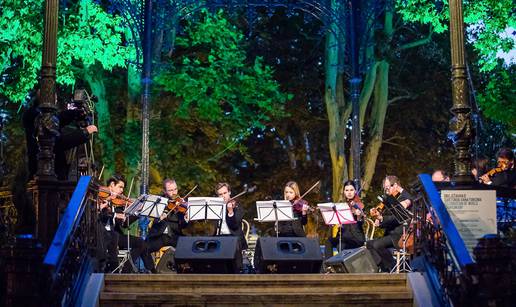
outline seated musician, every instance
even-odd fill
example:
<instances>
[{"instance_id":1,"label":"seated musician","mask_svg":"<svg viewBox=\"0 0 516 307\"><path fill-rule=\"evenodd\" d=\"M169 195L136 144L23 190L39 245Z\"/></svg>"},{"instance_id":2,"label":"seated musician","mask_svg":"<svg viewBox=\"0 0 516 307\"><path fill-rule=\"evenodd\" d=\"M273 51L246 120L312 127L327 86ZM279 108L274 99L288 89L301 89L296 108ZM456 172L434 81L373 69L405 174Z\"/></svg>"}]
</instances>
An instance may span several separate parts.
<instances>
[{"instance_id":1,"label":"seated musician","mask_svg":"<svg viewBox=\"0 0 516 307\"><path fill-rule=\"evenodd\" d=\"M303 226L307 224L307 212L309 208L308 203L306 200L300 198L300 192L299 187L297 183L293 181L286 182L284 189L284 199L290 201L293 206L293 215L296 220L290 221L280 221L278 224L278 232L280 237L305 237L306 235Z\"/></svg>"},{"instance_id":2,"label":"seated musician","mask_svg":"<svg viewBox=\"0 0 516 307\"><path fill-rule=\"evenodd\" d=\"M370 251L377 265L379 265L382 271L387 272L391 271L395 264L392 254L389 248L401 248L398 245L399 240L403 234L404 225L398 221L394 215L387 209L384 211L388 212L384 215L375 208L371 209L371 216L375 217L375 225L385 229L385 233L384 237L366 242L366 246ZM403 189L398 178L395 176L387 176L383 182L383 187L386 194L393 196L407 210L412 204L412 197L407 191Z\"/></svg>"},{"instance_id":3,"label":"seated musician","mask_svg":"<svg viewBox=\"0 0 516 307\"><path fill-rule=\"evenodd\" d=\"M160 216L159 220L154 221L149 233L147 240L150 252L154 252L158 251L165 246L171 246L175 248L177 245L178 237L183 235L182 231L188 224L185 218L185 214L178 211L166 211ZM163 182L163 196L168 198L170 200L174 200L178 199L178 189L176 181L173 179L165 179Z\"/></svg>"},{"instance_id":4,"label":"seated musician","mask_svg":"<svg viewBox=\"0 0 516 307\"><path fill-rule=\"evenodd\" d=\"M436 169L432 174L431 178L433 182L448 182L450 181L450 177L448 176L447 172L441 169Z\"/></svg>"},{"instance_id":5,"label":"seated musician","mask_svg":"<svg viewBox=\"0 0 516 307\"><path fill-rule=\"evenodd\" d=\"M357 248L364 245L365 239L365 235L362 228L364 215L363 212L364 205L357 194L354 182L349 180L344 183L342 193L342 198L349 206L357 223L352 224L334 225L332 228L332 232L328 240L325 245L325 254L327 258L333 256L333 248L339 249L339 245L343 249Z\"/></svg>"},{"instance_id":6,"label":"seated musician","mask_svg":"<svg viewBox=\"0 0 516 307\"><path fill-rule=\"evenodd\" d=\"M231 200L231 189L228 183L223 182L216 185L216 190L217 196L222 197L226 205L226 213L223 217L217 235L226 236L234 236L238 237L238 242L237 263L240 269L242 269L242 251L247 249L247 242L242 227L242 221L244 214L244 208L240 206L237 200Z\"/></svg>"},{"instance_id":7,"label":"seated musician","mask_svg":"<svg viewBox=\"0 0 516 307\"><path fill-rule=\"evenodd\" d=\"M480 178L480 182L490 185L503 187L510 188L516 188L516 172L514 162L514 154L511 148L501 148L497 154L497 167L491 170L484 174Z\"/></svg>"},{"instance_id":8,"label":"seated musician","mask_svg":"<svg viewBox=\"0 0 516 307\"><path fill-rule=\"evenodd\" d=\"M113 241L109 241L108 257L111 263L117 256L118 252L117 248L113 251L114 246L112 245L114 240L116 240L118 249L128 249L128 238L126 234L124 234L122 228L128 228L127 216L123 212L126 205L114 206L115 198L123 197L123 192L125 185L125 181L123 177L116 174L107 180L107 187L112 194L100 205L101 209L101 222L107 226L103 227L109 232L109 239ZM154 262L148 250L146 242L141 239L141 238L130 235L129 238L130 250L131 257L134 263L140 256L146 269L151 272L155 273ZM133 270L127 262L122 271L129 272ZM106 210L107 206L111 209Z\"/></svg>"}]
</instances>

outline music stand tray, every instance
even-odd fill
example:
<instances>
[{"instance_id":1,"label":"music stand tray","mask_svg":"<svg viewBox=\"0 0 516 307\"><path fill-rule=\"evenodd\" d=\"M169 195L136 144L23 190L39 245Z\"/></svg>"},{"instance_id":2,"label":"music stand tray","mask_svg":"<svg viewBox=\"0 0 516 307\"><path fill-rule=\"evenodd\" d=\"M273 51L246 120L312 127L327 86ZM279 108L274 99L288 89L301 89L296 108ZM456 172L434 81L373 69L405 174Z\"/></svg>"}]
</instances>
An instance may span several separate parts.
<instances>
[{"instance_id":1,"label":"music stand tray","mask_svg":"<svg viewBox=\"0 0 516 307\"><path fill-rule=\"evenodd\" d=\"M290 221L295 220L293 214L292 203L287 200L271 200L267 201L257 201L256 204L257 212L258 216L255 220L262 222L275 222L276 237L279 235L279 229L278 225L279 221Z\"/></svg>"},{"instance_id":2,"label":"music stand tray","mask_svg":"<svg viewBox=\"0 0 516 307\"><path fill-rule=\"evenodd\" d=\"M356 222L353 216L351 209L347 203L321 203L317 205L323 217L325 224L330 225L355 224Z\"/></svg>"},{"instance_id":3,"label":"music stand tray","mask_svg":"<svg viewBox=\"0 0 516 307\"><path fill-rule=\"evenodd\" d=\"M159 218L168 204L168 198L163 196L154 195L148 194L143 194L136 199L124 212L126 215L145 216L155 218Z\"/></svg>"},{"instance_id":4,"label":"music stand tray","mask_svg":"<svg viewBox=\"0 0 516 307\"><path fill-rule=\"evenodd\" d=\"M188 197L188 217L190 221L199 220L222 220L226 205L223 198L217 197Z\"/></svg>"}]
</instances>

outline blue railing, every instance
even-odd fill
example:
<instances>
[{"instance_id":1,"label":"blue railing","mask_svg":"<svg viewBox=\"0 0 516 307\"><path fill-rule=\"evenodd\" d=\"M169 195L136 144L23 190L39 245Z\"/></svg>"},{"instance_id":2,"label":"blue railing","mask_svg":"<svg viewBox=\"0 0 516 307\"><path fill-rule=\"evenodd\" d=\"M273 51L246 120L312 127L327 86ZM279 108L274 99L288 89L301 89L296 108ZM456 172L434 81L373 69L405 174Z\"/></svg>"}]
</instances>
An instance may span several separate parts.
<instances>
[{"instance_id":1,"label":"blue railing","mask_svg":"<svg viewBox=\"0 0 516 307\"><path fill-rule=\"evenodd\" d=\"M474 288L475 278L471 274L475 263L468 251L465 244L448 212L434 183L428 174L422 174L418 176L419 181L418 194L415 203L416 214L419 218L418 227L418 246L425 259L425 269L434 290L437 294L441 302L444 306L460 305L468 301Z\"/></svg>"},{"instance_id":2,"label":"blue railing","mask_svg":"<svg viewBox=\"0 0 516 307\"><path fill-rule=\"evenodd\" d=\"M89 188L92 178L89 176L84 176L80 178L59 225L53 240L44 259L44 264L48 271L48 298L51 305L72 306L75 304L89 277L95 268L94 253L96 246L96 209L91 197Z\"/></svg>"},{"instance_id":3,"label":"blue railing","mask_svg":"<svg viewBox=\"0 0 516 307\"><path fill-rule=\"evenodd\" d=\"M440 224L442 231L445 235L452 253L459 267L463 268L474 263L474 262L469 253L463 240L449 214L442 200L440 195L431 179L431 176L427 174L421 174L419 177L435 215Z\"/></svg>"}]
</instances>

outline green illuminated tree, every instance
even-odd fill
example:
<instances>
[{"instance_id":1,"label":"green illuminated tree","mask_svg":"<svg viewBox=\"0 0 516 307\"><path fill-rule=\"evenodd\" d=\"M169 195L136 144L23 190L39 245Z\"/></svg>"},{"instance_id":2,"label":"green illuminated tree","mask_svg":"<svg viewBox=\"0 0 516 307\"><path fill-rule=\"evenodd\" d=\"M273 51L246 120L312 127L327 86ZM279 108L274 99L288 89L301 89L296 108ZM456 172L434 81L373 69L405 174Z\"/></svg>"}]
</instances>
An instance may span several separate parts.
<instances>
[{"instance_id":1,"label":"green illuminated tree","mask_svg":"<svg viewBox=\"0 0 516 307\"><path fill-rule=\"evenodd\" d=\"M131 47L126 47L122 44L123 32L120 18L109 14L91 0L78 0L68 2L68 11L60 12L59 19L57 69L57 83L66 87L72 87L78 79L85 80L99 100L96 106L98 116L99 136L104 163L109 168L113 167L114 162L110 112L105 93L104 72L109 71L117 67L123 67L133 52ZM0 0L1 13L0 22L0 74L6 74L7 78L0 80L0 93L13 103L22 103L30 90L36 86L41 63L44 0L29 0L25 1L11 0Z\"/></svg>"},{"instance_id":2,"label":"green illuminated tree","mask_svg":"<svg viewBox=\"0 0 516 307\"><path fill-rule=\"evenodd\" d=\"M174 56L166 60L161 71L157 77L155 90L160 92L156 107L159 113L153 116L152 131L154 165L162 174L177 177L184 183L203 182L212 182L216 179L220 180L232 170L222 170L218 168L220 160L232 153L239 152L245 155L246 149L242 142L256 129L262 129L272 119L283 115L283 105L289 97L281 92L278 84L273 77L273 69L263 64L261 58L247 58L245 50L245 40L241 32L220 14L214 15L203 13L185 27L185 35L176 37ZM207 191L212 192L210 186Z\"/></svg>"}]
</instances>

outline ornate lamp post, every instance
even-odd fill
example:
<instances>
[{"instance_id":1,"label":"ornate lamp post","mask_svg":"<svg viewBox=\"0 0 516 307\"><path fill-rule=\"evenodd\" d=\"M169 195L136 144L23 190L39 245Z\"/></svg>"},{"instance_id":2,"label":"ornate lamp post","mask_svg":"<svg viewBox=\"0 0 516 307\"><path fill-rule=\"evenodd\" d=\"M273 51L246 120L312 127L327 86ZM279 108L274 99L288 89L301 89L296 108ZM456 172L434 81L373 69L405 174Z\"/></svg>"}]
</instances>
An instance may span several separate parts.
<instances>
[{"instance_id":1,"label":"ornate lamp post","mask_svg":"<svg viewBox=\"0 0 516 307\"><path fill-rule=\"evenodd\" d=\"M55 92L56 74L57 36L58 20L58 12L59 0L45 0L44 34L41 73L40 94L40 106L41 112L36 121L36 128L38 139L39 152L38 155L38 168L36 178L46 180L56 180L56 176L54 166L54 151L55 139L59 133L59 123L55 114L57 109Z\"/></svg>"},{"instance_id":2,"label":"ornate lamp post","mask_svg":"<svg viewBox=\"0 0 516 307\"><path fill-rule=\"evenodd\" d=\"M449 0L450 22L451 58L452 64L452 95L453 105L450 110L454 115L449 124L450 130L449 137L453 142L456 150L454 162L455 166L453 180L458 183L469 183L473 181L470 169L471 158L470 151L471 140L474 135L474 128L471 123L471 108L469 102L469 93L467 84L467 80L464 50L464 26L463 19L462 0Z\"/></svg>"}]
</instances>

